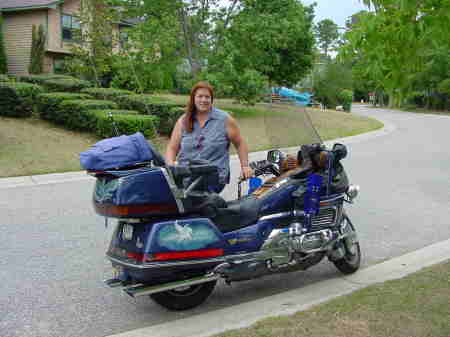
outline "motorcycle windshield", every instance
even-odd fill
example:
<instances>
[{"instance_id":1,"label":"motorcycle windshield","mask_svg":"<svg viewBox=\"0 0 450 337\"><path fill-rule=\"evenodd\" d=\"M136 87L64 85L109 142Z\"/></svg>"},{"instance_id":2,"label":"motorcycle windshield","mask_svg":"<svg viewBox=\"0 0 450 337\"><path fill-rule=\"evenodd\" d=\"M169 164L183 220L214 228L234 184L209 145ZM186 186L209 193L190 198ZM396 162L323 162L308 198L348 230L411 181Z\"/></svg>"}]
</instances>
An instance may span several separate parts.
<instances>
[{"instance_id":1,"label":"motorcycle windshield","mask_svg":"<svg viewBox=\"0 0 450 337\"><path fill-rule=\"evenodd\" d=\"M299 147L304 144L322 143L322 140L314 124L316 119L313 112L319 110L306 106L311 104L311 96L307 93L302 93L289 89L284 89L272 94L265 103L260 103L259 107L264 111L263 115L263 122L266 138L264 146L267 149L278 149L292 147Z\"/></svg>"}]
</instances>

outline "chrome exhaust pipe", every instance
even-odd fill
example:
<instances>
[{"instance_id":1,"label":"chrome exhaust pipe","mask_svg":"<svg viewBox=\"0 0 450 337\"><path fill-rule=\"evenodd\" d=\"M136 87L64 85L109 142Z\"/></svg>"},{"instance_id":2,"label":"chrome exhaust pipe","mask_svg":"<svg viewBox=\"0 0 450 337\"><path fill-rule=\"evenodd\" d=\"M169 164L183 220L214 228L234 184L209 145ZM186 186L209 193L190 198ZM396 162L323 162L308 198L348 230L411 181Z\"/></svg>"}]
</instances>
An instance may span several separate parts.
<instances>
[{"instance_id":1,"label":"chrome exhaust pipe","mask_svg":"<svg viewBox=\"0 0 450 337\"><path fill-rule=\"evenodd\" d=\"M148 286L140 284L123 288L124 292L134 298L136 297L153 294L166 291L171 290L178 288L190 286L218 280L220 277L219 275L211 274L207 274L202 276L186 280L172 282L159 285Z\"/></svg>"}]
</instances>

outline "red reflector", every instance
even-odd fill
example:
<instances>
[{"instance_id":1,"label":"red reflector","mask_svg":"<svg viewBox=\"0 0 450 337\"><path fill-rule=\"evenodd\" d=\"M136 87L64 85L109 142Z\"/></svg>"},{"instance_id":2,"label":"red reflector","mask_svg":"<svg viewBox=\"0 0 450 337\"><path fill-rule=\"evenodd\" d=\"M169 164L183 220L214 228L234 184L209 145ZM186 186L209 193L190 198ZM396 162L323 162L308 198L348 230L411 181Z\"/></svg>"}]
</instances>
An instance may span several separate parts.
<instances>
[{"instance_id":1,"label":"red reflector","mask_svg":"<svg viewBox=\"0 0 450 337\"><path fill-rule=\"evenodd\" d=\"M139 262L142 262L144 258L144 254L141 253L127 252L127 256L128 258L133 259Z\"/></svg>"},{"instance_id":2,"label":"red reflector","mask_svg":"<svg viewBox=\"0 0 450 337\"><path fill-rule=\"evenodd\" d=\"M158 253L152 254L152 260L155 261L172 260L183 259L187 259L204 258L222 256L224 253L223 249L207 249L205 250L198 250L186 251L176 252Z\"/></svg>"},{"instance_id":3,"label":"red reflector","mask_svg":"<svg viewBox=\"0 0 450 337\"><path fill-rule=\"evenodd\" d=\"M94 202L94 206L96 213L104 216L115 217L120 217L133 216L155 214L169 214L178 213L178 209L176 204L166 204L134 205L121 205L103 204Z\"/></svg>"}]
</instances>

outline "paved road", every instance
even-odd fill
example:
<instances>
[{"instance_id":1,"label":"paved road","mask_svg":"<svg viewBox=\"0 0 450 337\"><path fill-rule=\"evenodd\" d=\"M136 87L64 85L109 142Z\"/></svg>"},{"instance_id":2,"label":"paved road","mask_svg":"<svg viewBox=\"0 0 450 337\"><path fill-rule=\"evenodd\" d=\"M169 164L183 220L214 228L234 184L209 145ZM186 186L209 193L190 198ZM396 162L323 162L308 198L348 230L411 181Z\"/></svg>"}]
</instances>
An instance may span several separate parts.
<instances>
[{"instance_id":1,"label":"paved road","mask_svg":"<svg viewBox=\"0 0 450 337\"><path fill-rule=\"evenodd\" d=\"M92 180L87 179L71 182L0 189L0 252L0 337L48 336L69 337L99 337L179 319L257 299L274 294L303 287L316 281L334 278L339 274L331 264L324 262L303 273L277 275L260 280L239 283L231 286L220 285L206 304L192 311L181 313L168 312L145 298L134 300L104 286L101 280L109 275L109 265L103 257L113 228L104 229L103 219L94 214L90 205ZM370 135L347 141L350 154L345 162L349 175L354 183L361 185L362 193L356 205L351 207L349 212L358 229L364 255L364 267L450 238L450 152L447 147L450 142L450 117L423 115L355 106L355 112L376 117L395 130L378 138Z\"/></svg>"}]
</instances>

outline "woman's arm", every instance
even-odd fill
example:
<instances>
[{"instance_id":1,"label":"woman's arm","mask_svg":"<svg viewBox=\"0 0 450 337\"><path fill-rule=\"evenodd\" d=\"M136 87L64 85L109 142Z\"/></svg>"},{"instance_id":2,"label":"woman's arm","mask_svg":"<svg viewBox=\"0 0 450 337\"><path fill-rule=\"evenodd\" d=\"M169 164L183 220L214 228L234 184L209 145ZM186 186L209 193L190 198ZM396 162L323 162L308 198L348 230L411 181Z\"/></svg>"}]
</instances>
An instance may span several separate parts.
<instances>
[{"instance_id":1,"label":"woman's arm","mask_svg":"<svg viewBox=\"0 0 450 337\"><path fill-rule=\"evenodd\" d=\"M178 119L172 132L171 137L166 149L165 159L167 164L170 165L175 165L176 159L177 156L180 149L180 144L181 144L183 120L184 115Z\"/></svg>"},{"instance_id":2,"label":"woman's arm","mask_svg":"<svg viewBox=\"0 0 450 337\"><path fill-rule=\"evenodd\" d=\"M238 153L238 156L240 160L241 168L241 177L247 179L253 176L253 170L249 167L248 160L248 148L247 144L241 135L239 127L235 119L229 116L226 124L228 137L235 147Z\"/></svg>"}]
</instances>

